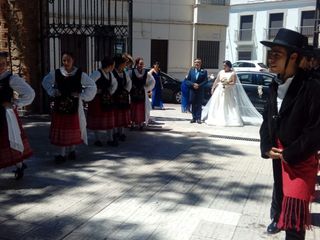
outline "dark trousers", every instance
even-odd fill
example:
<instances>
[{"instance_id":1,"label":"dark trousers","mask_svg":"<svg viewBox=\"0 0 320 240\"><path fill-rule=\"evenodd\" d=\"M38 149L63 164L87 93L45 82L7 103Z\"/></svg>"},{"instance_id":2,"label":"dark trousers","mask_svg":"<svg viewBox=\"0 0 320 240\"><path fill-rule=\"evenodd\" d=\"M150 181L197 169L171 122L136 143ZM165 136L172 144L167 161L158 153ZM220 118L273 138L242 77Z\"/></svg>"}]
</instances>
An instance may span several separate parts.
<instances>
[{"instance_id":1,"label":"dark trousers","mask_svg":"<svg viewBox=\"0 0 320 240\"><path fill-rule=\"evenodd\" d=\"M305 240L305 232L306 234L305 230L299 231L299 232L295 230L289 229L291 230L286 230L286 236L285 240Z\"/></svg>"},{"instance_id":2,"label":"dark trousers","mask_svg":"<svg viewBox=\"0 0 320 240\"><path fill-rule=\"evenodd\" d=\"M201 120L202 104L197 102L193 103L192 104L192 116L194 120Z\"/></svg>"},{"instance_id":3,"label":"dark trousers","mask_svg":"<svg viewBox=\"0 0 320 240\"><path fill-rule=\"evenodd\" d=\"M272 161L273 167L273 175L274 179L273 190L271 207L270 211L270 215L271 219L274 219L277 223L278 221L281 213L283 194L282 174L282 170L281 161L277 159L273 159Z\"/></svg>"}]
</instances>

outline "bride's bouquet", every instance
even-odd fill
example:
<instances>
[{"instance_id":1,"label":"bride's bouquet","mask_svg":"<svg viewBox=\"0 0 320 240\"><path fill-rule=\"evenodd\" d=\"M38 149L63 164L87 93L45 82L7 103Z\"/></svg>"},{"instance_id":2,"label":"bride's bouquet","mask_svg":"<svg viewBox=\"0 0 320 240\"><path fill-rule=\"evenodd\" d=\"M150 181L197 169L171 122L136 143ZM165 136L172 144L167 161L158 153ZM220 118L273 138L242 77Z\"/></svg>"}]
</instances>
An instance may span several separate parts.
<instances>
[{"instance_id":1,"label":"bride's bouquet","mask_svg":"<svg viewBox=\"0 0 320 240\"><path fill-rule=\"evenodd\" d=\"M228 86L229 82L227 78L225 77L220 80L222 84L223 88L225 88L227 84Z\"/></svg>"}]
</instances>

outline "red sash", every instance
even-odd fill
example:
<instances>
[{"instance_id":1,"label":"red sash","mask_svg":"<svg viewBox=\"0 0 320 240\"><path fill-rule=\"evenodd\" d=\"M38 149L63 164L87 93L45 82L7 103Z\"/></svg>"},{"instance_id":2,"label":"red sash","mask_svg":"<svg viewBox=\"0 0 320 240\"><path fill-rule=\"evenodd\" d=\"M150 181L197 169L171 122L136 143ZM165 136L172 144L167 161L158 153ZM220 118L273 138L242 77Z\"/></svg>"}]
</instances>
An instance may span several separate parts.
<instances>
[{"instance_id":1,"label":"red sash","mask_svg":"<svg viewBox=\"0 0 320 240\"><path fill-rule=\"evenodd\" d=\"M283 229L297 229L298 232L302 229L310 229L311 225L311 218L309 206L310 203L313 199L315 191L315 186L317 179L318 161L315 155L311 155L307 160L304 160L296 164L290 165L282 160L282 168L283 190L284 197L282 203L282 209L280 217L278 224L278 228ZM282 144L278 140L278 148L283 149Z\"/></svg>"}]
</instances>

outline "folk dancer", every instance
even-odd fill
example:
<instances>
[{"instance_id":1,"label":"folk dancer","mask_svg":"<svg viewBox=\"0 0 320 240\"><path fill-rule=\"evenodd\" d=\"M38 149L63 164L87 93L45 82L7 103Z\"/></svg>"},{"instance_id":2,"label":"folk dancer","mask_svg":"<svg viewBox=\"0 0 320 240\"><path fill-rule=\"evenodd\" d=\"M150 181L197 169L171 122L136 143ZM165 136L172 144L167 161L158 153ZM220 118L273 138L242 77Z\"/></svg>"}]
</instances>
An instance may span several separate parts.
<instances>
[{"instance_id":1,"label":"folk dancer","mask_svg":"<svg viewBox=\"0 0 320 240\"><path fill-rule=\"evenodd\" d=\"M0 108L0 168L16 165L16 169L14 172L16 180L22 178L24 174L24 169L28 166L23 161L31 156L32 152L28 140L18 116L17 107L22 107L31 104L35 96L35 92L26 82L26 81L17 75L13 74L7 70L7 62L8 52L0 52L0 99L1 103Z\"/></svg>"},{"instance_id":2,"label":"folk dancer","mask_svg":"<svg viewBox=\"0 0 320 240\"><path fill-rule=\"evenodd\" d=\"M96 82L97 88L97 93L94 99L88 103L87 122L87 128L94 131L95 139L94 146L103 146L102 142L99 135L99 131L106 131L108 139L107 144L111 146L117 146L117 142L113 138L114 131L115 125L115 121L114 102L112 96L117 88L118 84L112 72L115 66L113 58L106 56L101 62L101 68L94 72L89 76Z\"/></svg>"},{"instance_id":3,"label":"folk dancer","mask_svg":"<svg viewBox=\"0 0 320 240\"><path fill-rule=\"evenodd\" d=\"M130 76L125 70L127 59L119 54L114 57L115 67L112 73L116 79L118 84L117 88L113 96L115 104L115 124L117 129L114 137L115 141L125 141L126 139L125 128L128 127L131 121L130 110L130 102L131 104L130 95L130 91L132 86L132 82Z\"/></svg>"},{"instance_id":4,"label":"folk dancer","mask_svg":"<svg viewBox=\"0 0 320 240\"><path fill-rule=\"evenodd\" d=\"M311 218L309 210L309 204L313 197L315 187L317 172L317 166L316 151L320 149L320 102L318 98L320 91L320 81L311 77L309 73L298 67L302 56L301 52L303 47L308 43L307 38L299 33L291 30L282 28L279 31L273 41L261 41L262 44L271 48L268 57L268 62L270 71L277 74L276 80L271 83L269 99L264 111L263 118L264 119L260 130L261 143L261 154L263 158L271 158L273 162L274 184L271 212L272 222L267 229L269 233L275 233L281 230L286 230L286 240L296 239L301 240L305 239L305 232L310 226L311 222Z\"/></svg>"},{"instance_id":5,"label":"folk dancer","mask_svg":"<svg viewBox=\"0 0 320 240\"><path fill-rule=\"evenodd\" d=\"M150 111L151 107L147 105L151 105L148 97L148 92L154 87L155 81L151 73L147 71L144 67L144 62L143 58L139 57L135 61L135 68L130 71L130 76L132 80L132 87L130 92L131 100L131 128L138 126L141 131L144 126L148 123L150 115Z\"/></svg>"},{"instance_id":6,"label":"folk dancer","mask_svg":"<svg viewBox=\"0 0 320 240\"><path fill-rule=\"evenodd\" d=\"M76 157L75 146L82 143L88 144L87 143L86 121L83 106L83 101L89 101L93 99L97 90L95 82L85 73L80 69L74 66L74 58L72 53L66 52L62 54L62 62L63 66L51 72L44 77L42 84L48 95L53 98L53 108L49 139L50 137L51 144L58 146L60 149L59 154L55 158L55 163L61 163L65 162L67 158L73 161Z\"/></svg>"}]
</instances>

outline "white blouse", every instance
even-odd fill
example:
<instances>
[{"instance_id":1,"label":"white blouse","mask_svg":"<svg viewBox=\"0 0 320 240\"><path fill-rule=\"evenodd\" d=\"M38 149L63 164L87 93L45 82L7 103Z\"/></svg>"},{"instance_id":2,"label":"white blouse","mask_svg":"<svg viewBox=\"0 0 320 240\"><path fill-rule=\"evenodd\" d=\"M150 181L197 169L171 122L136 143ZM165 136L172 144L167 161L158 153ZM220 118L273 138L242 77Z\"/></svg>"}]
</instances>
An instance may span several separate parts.
<instances>
[{"instance_id":1,"label":"white blouse","mask_svg":"<svg viewBox=\"0 0 320 240\"><path fill-rule=\"evenodd\" d=\"M290 87L290 86L292 82L292 79L295 77L290 77L292 78L289 78L282 84L278 86L277 95L277 106L278 112L280 111L283 100L285 97L289 87Z\"/></svg>"},{"instance_id":2,"label":"white blouse","mask_svg":"<svg viewBox=\"0 0 320 240\"><path fill-rule=\"evenodd\" d=\"M97 88L94 80L89 77L86 73L82 72L81 79L81 84L84 88L83 92L80 93L79 98L85 101L89 101L93 99L96 94L97 90ZM42 85L50 97L51 96L55 96L57 91L54 87L55 83L55 70L53 70L43 78ZM75 67L73 71L69 73L66 71L64 67L61 67L60 70L62 75L65 76L72 76L76 74L77 68Z\"/></svg>"},{"instance_id":3,"label":"white blouse","mask_svg":"<svg viewBox=\"0 0 320 240\"><path fill-rule=\"evenodd\" d=\"M14 74L10 77L9 82L9 84L12 89L16 92L18 93L18 99L14 99L13 102L16 106L21 107L31 104L35 97L35 92L31 86L22 78L15 74ZM0 75L0 81L8 76L10 73L8 70Z\"/></svg>"}]
</instances>

